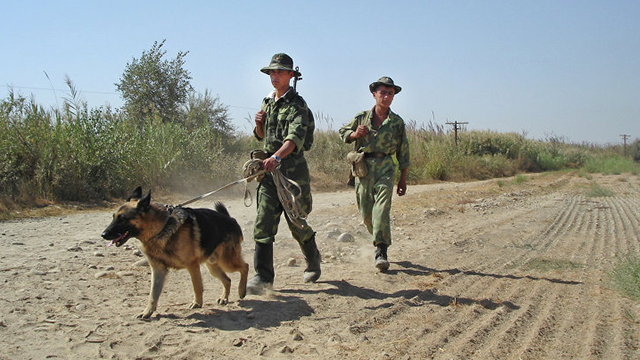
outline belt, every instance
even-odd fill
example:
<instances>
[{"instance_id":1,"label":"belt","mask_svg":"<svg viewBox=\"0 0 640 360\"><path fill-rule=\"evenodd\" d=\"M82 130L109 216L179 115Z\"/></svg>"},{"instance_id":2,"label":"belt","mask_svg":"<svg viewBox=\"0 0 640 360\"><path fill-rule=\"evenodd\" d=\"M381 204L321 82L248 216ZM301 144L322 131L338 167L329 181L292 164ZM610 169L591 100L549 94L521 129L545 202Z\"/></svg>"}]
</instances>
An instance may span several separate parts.
<instances>
[{"instance_id":1,"label":"belt","mask_svg":"<svg viewBox=\"0 0 640 360\"><path fill-rule=\"evenodd\" d=\"M373 152L371 153L365 153L365 158L375 158L380 159L385 157L389 155L388 154L381 152Z\"/></svg>"}]
</instances>

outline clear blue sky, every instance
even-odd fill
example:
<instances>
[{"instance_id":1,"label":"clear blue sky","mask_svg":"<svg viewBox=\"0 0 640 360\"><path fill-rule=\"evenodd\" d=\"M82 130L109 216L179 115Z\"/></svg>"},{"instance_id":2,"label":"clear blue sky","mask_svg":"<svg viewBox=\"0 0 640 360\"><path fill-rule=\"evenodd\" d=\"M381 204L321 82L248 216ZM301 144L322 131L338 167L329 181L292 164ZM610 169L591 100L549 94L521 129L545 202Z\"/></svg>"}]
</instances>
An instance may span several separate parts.
<instances>
[{"instance_id":1,"label":"clear blue sky","mask_svg":"<svg viewBox=\"0 0 640 360\"><path fill-rule=\"evenodd\" d=\"M0 83L3 99L8 93L8 86L46 106L58 106L69 93L63 79L68 75L90 107L123 105L115 87L128 62L164 39L169 60L180 51L188 51L185 67L192 74L192 84L199 93L208 90L228 106L235 125L241 131L250 132L248 117L256 112L263 97L271 90L268 77L259 71L277 51L289 53L304 75L297 88L312 110L334 120L318 125L336 130L360 111L374 105L367 85L383 75L391 76L403 89L391 107L407 121L414 120L420 126L428 123L469 122L468 129L525 133L528 138L543 139L554 135L573 142L621 144L621 134L630 134L630 141L640 137L640 0L444 1L189 1L22 1L4 2L0 19Z\"/></svg>"}]
</instances>

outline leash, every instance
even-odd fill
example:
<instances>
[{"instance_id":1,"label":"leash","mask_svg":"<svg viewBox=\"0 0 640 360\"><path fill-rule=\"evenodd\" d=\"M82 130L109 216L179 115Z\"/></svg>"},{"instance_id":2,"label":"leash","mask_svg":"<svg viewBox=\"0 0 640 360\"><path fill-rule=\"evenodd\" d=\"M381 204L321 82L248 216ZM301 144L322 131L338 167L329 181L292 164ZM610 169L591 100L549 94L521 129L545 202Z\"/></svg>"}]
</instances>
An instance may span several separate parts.
<instances>
[{"instance_id":1,"label":"leash","mask_svg":"<svg viewBox=\"0 0 640 360\"><path fill-rule=\"evenodd\" d=\"M305 227L301 224L300 220L306 220L307 214L302 208L298 200L302 193L302 189L296 182L285 177L277 167L273 173L274 182L276 186L278 197L286 213L290 220L297 228L302 229ZM297 192L297 194L294 193L294 188Z\"/></svg>"},{"instance_id":2,"label":"leash","mask_svg":"<svg viewBox=\"0 0 640 360\"><path fill-rule=\"evenodd\" d=\"M247 197L251 197L246 185L253 179L266 173L266 170L261 170L249 176L235 181L231 183L225 185L215 190L201 195L186 201L176 206L181 207L210 196L218 192L244 182L245 184L245 196L244 194L245 205L248 206L246 201Z\"/></svg>"},{"instance_id":3,"label":"leash","mask_svg":"<svg viewBox=\"0 0 640 360\"><path fill-rule=\"evenodd\" d=\"M305 228L299 220L306 220L308 214L303 210L301 205L298 200L302 194L302 190L298 183L285 177L277 167L272 173L279 200L288 217L293 224L300 229ZM218 192L238 184L245 183L244 203L246 207L250 206L252 201L250 193L248 189L248 183L256 178L263 177L268 171L258 168L262 165L260 160L253 159L244 164L244 178L243 178L223 186L213 191L201 195L186 201L175 207L182 207L212 195Z\"/></svg>"}]
</instances>

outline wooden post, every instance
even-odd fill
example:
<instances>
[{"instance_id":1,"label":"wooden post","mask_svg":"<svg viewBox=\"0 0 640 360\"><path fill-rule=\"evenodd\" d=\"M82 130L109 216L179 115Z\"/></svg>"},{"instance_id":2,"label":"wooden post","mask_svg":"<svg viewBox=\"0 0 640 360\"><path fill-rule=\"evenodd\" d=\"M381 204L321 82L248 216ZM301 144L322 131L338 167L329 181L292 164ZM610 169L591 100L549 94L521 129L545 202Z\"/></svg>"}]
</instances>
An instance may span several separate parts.
<instances>
[{"instance_id":1,"label":"wooden post","mask_svg":"<svg viewBox=\"0 0 640 360\"><path fill-rule=\"evenodd\" d=\"M628 139L630 135L624 134L619 135L623 138L623 144L624 148L623 153L625 158L627 155L626 147L627 149L626 143L627 137Z\"/></svg>"},{"instance_id":2,"label":"wooden post","mask_svg":"<svg viewBox=\"0 0 640 360\"><path fill-rule=\"evenodd\" d=\"M458 126L468 124L468 122L462 122L454 121L453 123L449 122L445 123L454 126L454 132L455 144L457 147L458 143L458 130L462 129Z\"/></svg>"}]
</instances>

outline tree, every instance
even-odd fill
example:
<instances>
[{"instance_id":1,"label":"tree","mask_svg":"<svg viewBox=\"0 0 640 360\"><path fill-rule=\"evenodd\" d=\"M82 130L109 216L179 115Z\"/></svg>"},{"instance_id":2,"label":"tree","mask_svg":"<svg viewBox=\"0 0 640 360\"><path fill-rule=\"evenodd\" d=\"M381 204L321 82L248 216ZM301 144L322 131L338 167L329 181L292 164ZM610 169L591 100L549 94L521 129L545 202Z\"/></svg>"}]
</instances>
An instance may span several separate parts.
<instances>
[{"instance_id":1,"label":"tree","mask_svg":"<svg viewBox=\"0 0 640 360\"><path fill-rule=\"evenodd\" d=\"M166 53L162 48L166 39L159 43L156 41L148 52L144 50L140 59L133 58L132 62L127 64L119 83L115 84L125 103L124 109L132 120L141 122L150 117L158 116L164 122L178 121L180 114L181 106L185 104L192 87L190 83L191 77L189 71L183 68L187 52L178 52L176 58L170 61L163 58Z\"/></svg>"},{"instance_id":2,"label":"tree","mask_svg":"<svg viewBox=\"0 0 640 360\"><path fill-rule=\"evenodd\" d=\"M635 162L640 162L640 139L636 139L631 145L630 147L631 149L631 153Z\"/></svg>"},{"instance_id":3,"label":"tree","mask_svg":"<svg viewBox=\"0 0 640 360\"><path fill-rule=\"evenodd\" d=\"M231 123L228 113L228 108L221 103L218 96L213 98L207 89L206 89L204 95L196 92L190 92L188 98L184 111L185 111L183 124L188 128L210 127L219 134L227 137L231 135L235 129Z\"/></svg>"}]
</instances>

